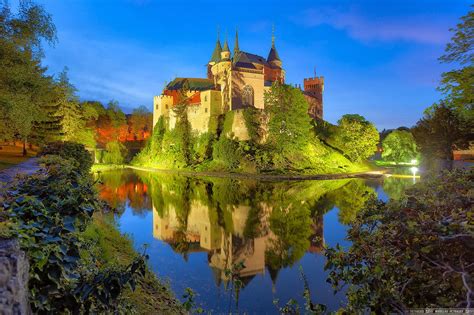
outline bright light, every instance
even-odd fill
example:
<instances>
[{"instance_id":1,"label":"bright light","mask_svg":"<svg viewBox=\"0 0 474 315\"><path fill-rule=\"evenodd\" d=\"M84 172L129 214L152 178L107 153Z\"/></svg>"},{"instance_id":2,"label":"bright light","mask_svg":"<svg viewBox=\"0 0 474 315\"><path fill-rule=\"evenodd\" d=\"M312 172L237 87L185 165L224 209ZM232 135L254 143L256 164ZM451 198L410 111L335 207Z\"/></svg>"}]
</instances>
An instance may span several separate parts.
<instances>
[{"instance_id":1,"label":"bright light","mask_svg":"<svg viewBox=\"0 0 474 315\"><path fill-rule=\"evenodd\" d=\"M412 172L413 176L413 183L416 183L416 173L418 172L418 168L416 167L411 167L410 170Z\"/></svg>"},{"instance_id":2,"label":"bright light","mask_svg":"<svg viewBox=\"0 0 474 315\"><path fill-rule=\"evenodd\" d=\"M417 159L412 159L411 162L411 164L415 165L419 163L418 162Z\"/></svg>"}]
</instances>

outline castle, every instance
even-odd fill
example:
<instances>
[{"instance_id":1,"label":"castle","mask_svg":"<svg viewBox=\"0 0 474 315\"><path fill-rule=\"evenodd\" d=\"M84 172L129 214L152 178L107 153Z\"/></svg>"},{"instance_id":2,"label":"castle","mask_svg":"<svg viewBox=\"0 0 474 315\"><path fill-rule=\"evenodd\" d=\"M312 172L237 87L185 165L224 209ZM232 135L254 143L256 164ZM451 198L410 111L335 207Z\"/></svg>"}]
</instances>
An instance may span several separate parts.
<instances>
[{"instance_id":1,"label":"castle","mask_svg":"<svg viewBox=\"0 0 474 315\"><path fill-rule=\"evenodd\" d=\"M242 117L241 109L252 107L259 109L264 109L264 93L269 90L274 82L285 83L285 71L282 66L282 62L276 49L274 34L272 38L272 44L267 58L240 50L237 31L232 55L226 38L223 48L218 38L207 67L207 78L176 78L166 85L161 95L154 97L153 127L162 115L167 119L169 128L173 129L176 123L176 117L172 109L175 105L179 103L182 96L182 88L186 86L187 110L188 119L193 130L202 133L209 131L211 119L219 116L229 111L235 111L232 131L236 137L245 141L248 137ZM323 112L322 96L324 87L324 76L304 79L304 88L303 93L308 103L308 114L314 118L322 118Z\"/></svg>"}]
</instances>

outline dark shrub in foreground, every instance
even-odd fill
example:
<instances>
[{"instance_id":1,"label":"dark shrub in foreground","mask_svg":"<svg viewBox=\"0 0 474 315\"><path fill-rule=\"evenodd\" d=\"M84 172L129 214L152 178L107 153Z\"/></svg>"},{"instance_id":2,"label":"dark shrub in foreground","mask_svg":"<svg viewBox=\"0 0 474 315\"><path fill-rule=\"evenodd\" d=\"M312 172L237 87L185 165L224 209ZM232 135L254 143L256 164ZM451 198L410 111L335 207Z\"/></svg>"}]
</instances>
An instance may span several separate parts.
<instances>
[{"instance_id":1,"label":"dark shrub in foreground","mask_svg":"<svg viewBox=\"0 0 474 315\"><path fill-rule=\"evenodd\" d=\"M474 280L472 276L474 272L474 172L455 170L433 178L427 178L421 183L406 191L405 197L398 200L391 200L387 203L372 199L349 226L348 238L353 244L347 249L338 248L326 250L327 262L326 268L330 270L329 280L337 290L347 285L348 306L346 310L350 313L360 313L369 309L377 313L406 313L408 308L445 307L474 307Z\"/></svg>"},{"instance_id":2,"label":"dark shrub in foreground","mask_svg":"<svg viewBox=\"0 0 474 315\"><path fill-rule=\"evenodd\" d=\"M40 153L40 156L49 155L56 155L66 159L74 160L79 170L84 173L85 172L89 172L91 165L92 167L93 162L91 154L85 149L84 145L72 142L64 142L59 141L55 142L49 143L43 147Z\"/></svg>"}]
</instances>

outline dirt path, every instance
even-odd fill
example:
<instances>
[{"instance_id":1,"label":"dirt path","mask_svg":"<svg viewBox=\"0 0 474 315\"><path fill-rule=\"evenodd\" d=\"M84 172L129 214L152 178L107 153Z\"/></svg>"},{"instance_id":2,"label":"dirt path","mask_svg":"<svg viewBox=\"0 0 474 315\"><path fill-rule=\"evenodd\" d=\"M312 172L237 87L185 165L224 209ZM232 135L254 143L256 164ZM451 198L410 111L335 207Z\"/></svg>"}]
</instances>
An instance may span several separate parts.
<instances>
[{"instance_id":1,"label":"dirt path","mask_svg":"<svg viewBox=\"0 0 474 315\"><path fill-rule=\"evenodd\" d=\"M16 175L21 174L30 174L34 172L38 169L37 158L31 158L23 162L13 166L2 170L0 170L0 187L1 187L8 184L13 180Z\"/></svg>"}]
</instances>

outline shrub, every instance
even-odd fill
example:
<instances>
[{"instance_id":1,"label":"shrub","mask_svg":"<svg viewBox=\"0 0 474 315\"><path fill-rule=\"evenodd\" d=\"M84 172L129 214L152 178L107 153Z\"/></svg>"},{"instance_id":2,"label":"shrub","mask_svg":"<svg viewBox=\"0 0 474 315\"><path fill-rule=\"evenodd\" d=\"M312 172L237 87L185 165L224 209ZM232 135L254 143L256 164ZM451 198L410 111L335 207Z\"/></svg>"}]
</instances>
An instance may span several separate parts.
<instances>
[{"instance_id":1,"label":"shrub","mask_svg":"<svg viewBox=\"0 0 474 315\"><path fill-rule=\"evenodd\" d=\"M348 238L352 245L347 249L331 248L326 251L327 263L325 268L330 270L328 281L338 290L348 286L347 291L348 303L346 311L350 313L365 313L370 310L374 313L406 313L409 308L444 307L468 307L472 302L472 275L474 271L474 256L473 205L474 175L473 170L467 171L454 170L424 181L407 190L403 198L385 203L372 198L349 225Z\"/></svg>"},{"instance_id":2,"label":"shrub","mask_svg":"<svg viewBox=\"0 0 474 315\"><path fill-rule=\"evenodd\" d=\"M106 151L104 154L103 158L103 162L106 164L123 164L127 155L128 154L127 149L121 142L117 141L113 141L106 144Z\"/></svg>"},{"instance_id":3,"label":"shrub","mask_svg":"<svg viewBox=\"0 0 474 315\"><path fill-rule=\"evenodd\" d=\"M67 159L74 161L81 172L89 172L93 162L91 154L86 150L84 145L82 144L71 142L67 142L56 141L58 142L47 143L42 149L39 156L50 155L56 155L61 157Z\"/></svg>"},{"instance_id":4,"label":"shrub","mask_svg":"<svg viewBox=\"0 0 474 315\"><path fill-rule=\"evenodd\" d=\"M98 199L91 175L80 171L74 160L55 155L48 155L40 159L40 168L35 174L21 178L12 185L11 189L0 195L0 201L13 224L13 228L20 242L21 248L27 253L30 265L29 300L34 314L109 313L123 312L126 305L120 302L120 296L124 288L129 285L133 287L138 275L142 275L146 269L145 257L139 255L129 266L99 268L97 264L82 259L81 252L87 252L87 247L91 245L84 242L80 234L87 226L94 211L101 209L105 205Z\"/></svg>"},{"instance_id":5,"label":"shrub","mask_svg":"<svg viewBox=\"0 0 474 315\"><path fill-rule=\"evenodd\" d=\"M213 148L213 159L223 164L226 168L230 170L238 168L239 162L242 158L241 153L239 149L239 143L235 140L227 138L223 133L218 141L214 143Z\"/></svg>"}]
</instances>

